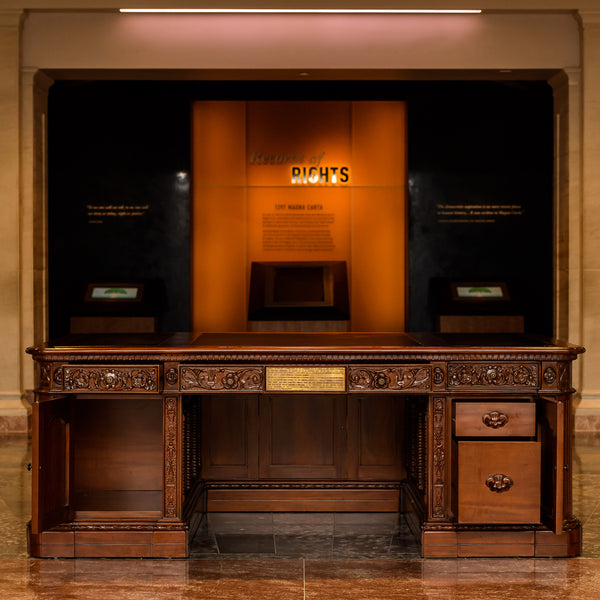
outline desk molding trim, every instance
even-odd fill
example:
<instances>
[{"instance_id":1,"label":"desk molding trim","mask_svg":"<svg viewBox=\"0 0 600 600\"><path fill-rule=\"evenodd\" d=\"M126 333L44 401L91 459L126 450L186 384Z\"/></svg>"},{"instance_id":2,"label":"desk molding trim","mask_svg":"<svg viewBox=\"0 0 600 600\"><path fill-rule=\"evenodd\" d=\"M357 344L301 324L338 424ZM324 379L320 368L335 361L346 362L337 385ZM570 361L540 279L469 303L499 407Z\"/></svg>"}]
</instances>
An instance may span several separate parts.
<instances>
[{"instance_id":1,"label":"desk molding trim","mask_svg":"<svg viewBox=\"0 0 600 600\"><path fill-rule=\"evenodd\" d=\"M57 347L44 349L29 349L35 360L41 363L59 361L63 363L78 362L96 363L119 362L133 362L144 363L148 362L201 363L244 363L267 364L290 363L327 363L332 364L363 363L442 362L473 362L477 361L494 362L519 361L517 362L564 361L573 361L577 356L577 349L567 348L561 351L553 347L547 351L535 349L508 349L500 351L496 348L488 352L484 349L444 348L434 352L430 349L417 350L401 348L397 350L377 349L351 351L341 350L311 350L301 349L297 351L273 349L200 351L175 348L167 353L162 349L143 348L143 350L123 348L116 351L112 348L103 349L82 347L78 349Z\"/></svg>"}]
</instances>

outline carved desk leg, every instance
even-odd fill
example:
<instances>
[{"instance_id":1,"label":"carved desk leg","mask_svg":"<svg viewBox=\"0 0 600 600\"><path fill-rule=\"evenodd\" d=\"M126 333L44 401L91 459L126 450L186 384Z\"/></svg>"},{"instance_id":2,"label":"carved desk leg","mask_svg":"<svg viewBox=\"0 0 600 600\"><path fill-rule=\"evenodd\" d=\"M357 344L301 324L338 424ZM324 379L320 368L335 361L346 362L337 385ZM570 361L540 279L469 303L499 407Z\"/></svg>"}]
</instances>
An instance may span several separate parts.
<instances>
[{"instance_id":1,"label":"carved desk leg","mask_svg":"<svg viewBox=\"0 0 600 600\"><path fill-rule=\"evenodd\" d=\"M455 526L451 520L452 513L451 506L450 482L451 466L450 462L451 426L451 399L443 396L430 396L428 411L428 461L427 520L424 524L422 536L422 552L424 557L452 557L457 556L457 546Z\"/></svg>"},{"instance_id":2,"label":"carved desk leg","mask_svg":"<svg viewBox=\"0 0 600 600\"><path fill-rule=\"evenodd\" d=\"M565 409L564 413L565 423L565 429L564 468L565 472L564 477L565 493L564 502L564 519L563 528L564 532L563 537L568 540L566 549L563 555L570 556L579 556L582 551L582 525L578 518L573 515L573 491L572 487L573 467L573 456L572 437L571 432L574 432L573 398L572 394L565 395ZM564 368L561 370L569 372L568 384L570 387L570 369Z\"/></svg>"},{"instance_id":3,"label":"carved desk leg","mask_svg":"<svg viewBox=\"0 0 600 600\"><path fill-rule=\"evenodd\" d=\"M188 553L187 546L187 534L185 524L182 520L182 497L183 493L182 460L182 400L180 395L166 395L163 399L163 439L164 461L163 490L163 516L153 536L153 557L186 557Z\"/></svg>"}]
</instances>

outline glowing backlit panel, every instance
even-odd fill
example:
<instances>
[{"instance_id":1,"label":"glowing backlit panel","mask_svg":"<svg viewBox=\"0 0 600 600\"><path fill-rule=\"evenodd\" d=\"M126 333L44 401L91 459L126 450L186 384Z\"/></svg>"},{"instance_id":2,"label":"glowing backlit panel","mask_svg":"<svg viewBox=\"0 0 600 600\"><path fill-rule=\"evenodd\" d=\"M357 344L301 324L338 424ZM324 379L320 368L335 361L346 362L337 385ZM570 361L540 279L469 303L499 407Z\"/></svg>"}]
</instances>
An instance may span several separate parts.
<instances>
[{"instance_id":1,"label":"glowing backlit panel","mask_svg":"<svg viewBox=\"0 0 600 600\"><path fill-rule=\"evenodd\" d=\"M193 114L193 158L192 312L194 329L206 331L245 330L249 271L252 262L342 261L347 264L351 289L351 328L356 331L404 330L405 297L405 198L406 186L405 105L400 102L301 101L205 102L195 102Z\"/></svg>"}]
</instances>

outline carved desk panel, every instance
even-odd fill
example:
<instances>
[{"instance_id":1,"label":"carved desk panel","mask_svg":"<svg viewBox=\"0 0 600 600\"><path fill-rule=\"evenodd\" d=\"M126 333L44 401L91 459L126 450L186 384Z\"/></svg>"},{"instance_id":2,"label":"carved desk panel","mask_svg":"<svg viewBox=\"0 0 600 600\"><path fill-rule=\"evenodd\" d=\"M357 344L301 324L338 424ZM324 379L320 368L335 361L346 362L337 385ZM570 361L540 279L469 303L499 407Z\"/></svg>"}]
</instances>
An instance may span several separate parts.
<instances>
[{"instance_id":1,"label":"carved desk panel","mask_svg":"<svg viewBox=\"0 0 600 600\"><path fill-rule=\"evenodd\" d=\"M122 393L130 392L137 393L156 393L160 391L160 366L152 365L121 366L115 365L106 366L102 365L64 365L61 370L55 370L54 374L62 384L62 392L92 392L105 393L109 392Z\"/></svg>"}]
</instances>

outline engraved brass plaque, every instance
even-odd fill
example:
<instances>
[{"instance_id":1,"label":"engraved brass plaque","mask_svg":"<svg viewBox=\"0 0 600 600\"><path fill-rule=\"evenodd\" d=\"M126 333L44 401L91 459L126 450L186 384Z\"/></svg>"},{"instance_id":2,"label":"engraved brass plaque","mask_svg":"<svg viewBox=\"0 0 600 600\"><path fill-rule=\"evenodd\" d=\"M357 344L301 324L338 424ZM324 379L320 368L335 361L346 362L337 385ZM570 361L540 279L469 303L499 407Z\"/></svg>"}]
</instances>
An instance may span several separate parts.
<instances>
[{"instance_id":1,"label":"engraved brass plaque","mask_svg":"<svg viewBox=\"0 0 600 600\"><path fill-rule=\"evenodd\" d=\"M342 366L338 367L266 367L266 391L313 391L346 392L346 368Z\"/></svg>"}]
</instances>

